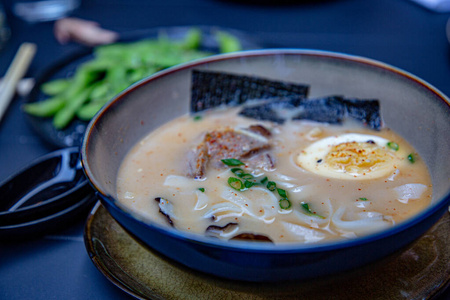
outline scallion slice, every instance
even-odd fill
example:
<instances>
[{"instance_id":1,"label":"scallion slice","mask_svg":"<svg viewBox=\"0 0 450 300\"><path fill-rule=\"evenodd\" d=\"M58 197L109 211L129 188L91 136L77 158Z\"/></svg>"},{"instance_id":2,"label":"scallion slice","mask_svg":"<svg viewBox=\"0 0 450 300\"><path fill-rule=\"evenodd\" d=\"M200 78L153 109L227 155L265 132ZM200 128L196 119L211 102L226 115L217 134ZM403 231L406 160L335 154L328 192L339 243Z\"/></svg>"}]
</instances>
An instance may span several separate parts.
<instances>
[{"instance_id":1,"label":"scallion slice","mask_svg":"<svg viewBox=\"0 0 450 300\"><path fill-rule=\"evenodd\" d=\"M302 202L301 205L308 215L314 216L318 217L322 219L324 219L326 218L311 211L311 210L308 203Z\"/></svg>"},{"instance_id":2,"label":"scallion slice","mask_svg":"<svg viewBox=\"0 0 450 300\"><path fill-rule=\"evenodd\" d=\"M291 206L291 202L287 198L283 198L279 200L279 205L281 209L289 209Z\"/></svg>"},{"instance_id":3,"label":"scallion slice","mask_svg":"<svg viewBox=\"0 0 450 300\"><path fill-rule=\"evenodd\" d=\"M415 163L415 157L413 153L412 153L407 156L409 157L407 157L410 163Z\"/></svg>"},{"instance_id":4,"label":"scallion slice","mask_svg":"<svg viewBox=\"0 0 450 300\"><path fill-rule=\"evenodd\" d=\"M204 192L205 192L205 189L203 188L198 188L199 191Z\"/></svg>"},{"instance_id":5,"label":"scallion slice","mask_svg":"<svg viewBox=\"0 0 450 300\"><path fill-rule=\"evenodd\" d=\"M396 143L391 141L387 143L387 147L388 147L393 150L396 151L400 150L399 149L399 145Z\"/></svg>"},{"instance_id":6,"label":"scallion slice","mask_svg":"<svg viewBox=\"0 0 450 300\"><path fill-rule=\"evenodd\" d=\"M247 173L244 173L242 174L238 177L245 179L252 179L255 177L251 174Z\"/></svg>"},{"instance_id":7,"label":"scallion slice","mask_svg":"<svg viewBox=\"0 0 450 300\"><path fill-rule=\"evenodd\" d=\"M266 187L271 191L275 191L276 187L276 183L272 181L268 181L267 185Z\"/></svg>"},{"instance_id":8,"label":"scallion slice","mask_svg":"<svg viewBox=\"0 0 450 300\"><path fill-rule=\"evenodd\" d=\"M232 168L230 171L235 174L235 175L240 177L243 173L244 175L244 171L240 168Z\"/></svg>"},{"instance_id":9,"label":"scallion slice","mask_svg":"<svg viewBox=\"0 0 450 300\"><path fill-rule=\"evenodd\" d=\"M224 159L220 160L226 165L231 166L236 166L245 165L244 163L237 159L229 158L231 159Z\"/></svg>"},{"instance_id":10,"label":"scallion slice","mask_svg":"<svg viewBox=\"0 0 450 300\"><path fill-rule=\"evenodd\" d=\"M367 201L368 199L364 197L360 197L359 200L363 201Z\"/></svg>"},{"instance_id":11,"label":"scallion slice","mask_svg":"<svg viewBox=\"0 0 450 300\"><path fill-rule=\"evenodd\" d=\"M287 196L287 192L283 189L277 188L278 194L279 194L281 198L288 198Z\"/></svg>"},{"instance_id":12,"label":"scallion slice","mask_svg":"<svg viewBox=\"0 0 450 300\"><path fill-rule=\"evenodd\" d=\"M244 189L244 185L240 179L234 177L230 177L229 176L228 181L229 186L236 190L240 191Z\"/></svg>"},{"instance_id":13,"label":"scallion slice","mask_svg":"<svg viewBox=\"0 0 450 300\"><path fill-rule=\"evenodd\" d=\"M264 184L268 181L268 177L265 177L260 181L263 185Z\"/></svg>"},{"instance_id":14,"label":"scallion slice","mask_svg":"<svg viewBox=\"0 0 450 300\"><path fill-rule=\"evenodd\" d=\"M245 188L250 188L255 185L257 184L257 183L247 180L245 180L244 183Z\"/></svg>"},{"instance_id":15,"label":"scallion slice","mask_svg":"<svg viewBox=\"0 0 450 300\"><path fill-rule=\"evenodd\" d=\"M237 176L243 179L252 179L255 177L252 174L246 173L242 169L238 168L232 168L231 171L233 173Z\"/></svg>"}]
</instances>

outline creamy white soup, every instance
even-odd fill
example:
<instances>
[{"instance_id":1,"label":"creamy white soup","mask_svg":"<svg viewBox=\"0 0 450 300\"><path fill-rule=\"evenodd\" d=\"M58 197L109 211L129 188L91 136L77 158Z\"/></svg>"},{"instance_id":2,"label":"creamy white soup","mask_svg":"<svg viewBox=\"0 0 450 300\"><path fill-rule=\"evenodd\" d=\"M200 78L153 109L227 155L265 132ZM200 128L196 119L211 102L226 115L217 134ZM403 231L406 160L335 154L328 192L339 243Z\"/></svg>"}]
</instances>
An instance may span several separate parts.
<instances>
[{"instance_id":1,"label":"creamy white soup","mask_svg":"<svg viewBox=\"0 0 450 300\"><path fill-rule=\"evenodd\" d=\"M245 238L276 243L294 242L313 243L339 239L350 239L388 228L416 214L430 204L432 192L431 180L425 163L407 142L391 130L384 128L378 131L368 129L356 124L333 125L304 121L289 121L282 125L246 118L238 115L236 109L205 112L200 119L187 115L169 122L151 133L137 144L128 154L122 164L118 174L117 191L119 200L128 207L152 221L181 230L227 240Z\"/></svg>"}]
</instances>

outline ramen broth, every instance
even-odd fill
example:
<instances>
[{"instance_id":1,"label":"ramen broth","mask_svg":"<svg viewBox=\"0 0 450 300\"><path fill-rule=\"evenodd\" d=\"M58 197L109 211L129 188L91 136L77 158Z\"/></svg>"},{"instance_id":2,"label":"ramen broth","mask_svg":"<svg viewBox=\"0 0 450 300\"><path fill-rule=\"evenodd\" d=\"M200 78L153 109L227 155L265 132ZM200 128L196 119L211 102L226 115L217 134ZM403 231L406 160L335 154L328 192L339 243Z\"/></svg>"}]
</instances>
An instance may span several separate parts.
<instances>
[{"instance_id":1,"label":"ramen broth","mask_svg":"<svg viewBox=\"0 0 450 300\"><path fill-rule=\"evenodd\" d=\"M163 125L143 139L131 150L124 160L118 174L117 190L119 200L132 210L154 222L173 227L180 230L227 239L244 234L266 237L275 243L291 242L312 243L338 239L348 239L378 231L392 226L416 214L429 205L432 193L431 181L426 165L407 142L391 130L385 128L379 131L367 129L357 124L331 125L305 121L290 121L282 125L250 119L238 115L236 109L207 112L198 120L187 114ZM203 178L187 176L187 153L201 142L207 132L245 128L257 124L262 125L271 132L271 152L275 159L275 166L271 168L242 165L238 166L244 173L251 174L253 186L235 189L235 185L228 183L230 178L246 181L231 171L235 166L221 165L207 165ZM324 163L332 164L336 158L333 153L340 153L339 143L353 146L352 142L336 140L336 145L318 143L318 148L335 149L329 154L321 157L311 145L327 138L348 136L362 138L358 145L376 154L373 145L381 148L389 158L374 156L359 161L346 161L348 168L343 170L339 160L336 166L324 171L317 167ZM385 164L390 164L381 174L371 172ZM268 188L268 181L276 184L274 192ZM368 170L352 174L359 167ZM373 165L374 157L379 160Z\"/></svg>"}]
</instances>

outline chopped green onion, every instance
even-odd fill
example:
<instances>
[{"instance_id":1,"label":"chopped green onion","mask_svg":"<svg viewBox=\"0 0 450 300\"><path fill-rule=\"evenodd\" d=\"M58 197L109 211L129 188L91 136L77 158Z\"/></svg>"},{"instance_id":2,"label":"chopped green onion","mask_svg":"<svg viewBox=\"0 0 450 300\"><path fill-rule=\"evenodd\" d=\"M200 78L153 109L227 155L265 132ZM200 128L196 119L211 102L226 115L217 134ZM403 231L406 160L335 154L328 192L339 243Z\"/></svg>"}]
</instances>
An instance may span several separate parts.
<instances>
[{"instance_id":1,"label":"chopped green onion","mask_svg":"<svg viewBox=\"0 0 450 300\"><path fill-rule=\"evenodd\" d=\"M250 180L245 180L244 184L245 188L250 188L255 185L257 184L257 183L249 181Z\"/></svg>"},{"instance_id":2,"label":"chopped green onion","mask_svg":"<svg viewBox=\"0 0 450 300\"><path fill-rule=\"evenodd\" d=\"M232 168L230 171L235 174L235 175L240 177L243 173L244 175L244 171L242 169L238 168Z\"/></svg>"},{"instance_id":3,"label":"chopped green onion","mask_svg":"<svg viewBox=\"0 0 450 300\"><path fill-rule=\"evenodd\" d=\"M309 207L308 203L302 202L301 205L307 213L309 215L318 217L322 219L324 219L326 218L311 211L311 209Z\"/></svg>"},{"instance_id":4,"label":"chopped green onion","mask_svg":"<svg viewBox=\"0 0 450 300\"><path fill-rule=\"evenodd\" d=\"M412 153L408 155L408 159L410 163L415 163L415 157L413 153Z\"/></svg>"},{"instance_id":5,"label":"chopped green onion","mask_svg":"<svg viewBox=\"0 0 450 300\"><path fill-rule=\"evenodd\" d=\"M367 201L368 199L364 197L360 197L359 200L363 201Z\"/></svg>"},{"instance_id":6,"label":"chopped green onion","mask_svg":"<svg viewBox=\"0 0 450 300\"><path fill-rule=\"evenodd\" d=\"M395 151L398 151L399 149L399 145L397 143L393 142L388 142L387 145L389 148Z\"/></svg>"},{"instance_id":7,"label":"chopped green onion","mask_svg":"<svg viewBox=\"0 0 450 300\"><path fill-rule=\"evenodd\" d=\"M253 175L248 173L244 173L244 171L242 169L238 168L232 168L231 171L233 173L237 176L243 179L253 179L254 177Z\"/></svg>"},{"instance_id":8,"label":"chopped green onion","mask_svg":"<svg viewBox=\"0 0 450 300\"><path fill-rule=\"evenodd\" d=\"M268 177L264 177L260 182L263 184L267 182L268 181Z\"/></svg>"},{"instance_id":9,"label":"chopped green onion","mask_svg":"<svg viewBox=\"0 0 450 300\"><path fill-rule=\"evenodd\" d=\"M221 161L226 165L230 166L234 166L245 165L244 163L239 160L231 158L229 159L222 159Z\"/></svg>"},{"instance_id":10,"label":"chopped green onion","mask_svg":"<svg viewBox=\"0 0 450 300\"><path fill-rule=\"evenodd\" d=\"M308 203L302 202L301 205L304 209L311 213L311 211L309 207Z\"/></svg>"},{"instance_id":11,"label":"chopped green onion","mask_svg":"<svg viewBox=\"0 0 450 300\"><path fill-rule=\"evenodd\" d=\"M251 174L247 173L244 173L242 174L238 177L245 179L252 179L255 177Z\"/></svg>"},{"instance_id":12,"label":"chopped green onion","mask_svg":"<svg viewBox=\"0 0 450 300\"><path fill-rule=\"evenodd\" d=\"M278 194L279 194L281 198L288 198L287 196L287 192L285 190L278 188L277 187Z\"/></svg>"},{"instance_id":13,"label":"chopped green onion","mask_svg":"<svg viewBox=\"0 0 450 300\"><path fill-rule=\"evenodd\" d=\"M289 209L291 207L291 203L287 198L283 198L279 200L279 205L281 209Z\"/></svg>"},{"instance_id":14,"label":"chopped green onion","mask_svg":"<svg viewBox=\"0 0 450 300\"><path fill-rule=\"evenodd\" d=\"M271 191L275 191L276 187L276 183L272 181L270 181L268 182L266 187Z\"/></svg>"},{"instance_id":15,"label":"chopped green onion","mask_svg":"<svg viewBox=\"0 0 450 300\"><path fill-rule=\"evenodd\" d=\"M240 179L232 177L231 177L229 178L228 179L228 184L234 189L240 191L244 189L244 185Z\"/></svg>"},{"instance_id":16,"label":"chopped green onion","mask_svg":"<svg viewBox=\"0 0 450 300\"><path fill-rule=\"evenodd\" d=\"M199 191L204 192L205 192L205 189L203 188L198 188Z\"/></svg>"},{"instance_id":17,"label":"chopped green onion","mask_svg":"<svg viewBox=\"0 0 450 300\"><path fill-rule=\"evenodd\" d=\"M195 121L200 121L202 118L202 116L198 115L196 116L194 116L193 119Z\"/></svg>"}]
</instances>

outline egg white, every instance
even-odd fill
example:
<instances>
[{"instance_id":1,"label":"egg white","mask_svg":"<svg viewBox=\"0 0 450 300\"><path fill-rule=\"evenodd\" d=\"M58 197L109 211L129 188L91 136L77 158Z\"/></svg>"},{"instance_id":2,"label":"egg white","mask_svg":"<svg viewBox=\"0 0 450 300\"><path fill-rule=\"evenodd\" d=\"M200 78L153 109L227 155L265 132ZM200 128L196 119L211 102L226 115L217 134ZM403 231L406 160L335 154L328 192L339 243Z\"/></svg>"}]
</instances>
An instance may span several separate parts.
<instances>
[{"instance_id":1,"label":"egg white","mask_svg":"<svg viewBox=\"0 0 450 300\"><path fill-rule=\"evenodd\" d=\"M309 171L322 176L332 178L356 180L364 180L378 178L390 175L396 172L403 159L401 155L401 151L396 151L388 147L389 140L383 138L378 136L354 133L350 133L337 136L330 136L317 141L302 150L295 159L298 166ZM360 168L351 166L351 171L347 170L343 167L339 167L333 166L328 163L327 156L334 147L344 143L361 143L362 147L357 149L367 150L368 148L375 149L382 154L383 159L372 167L366 168Z\"/></svg>"}]
</instances>

